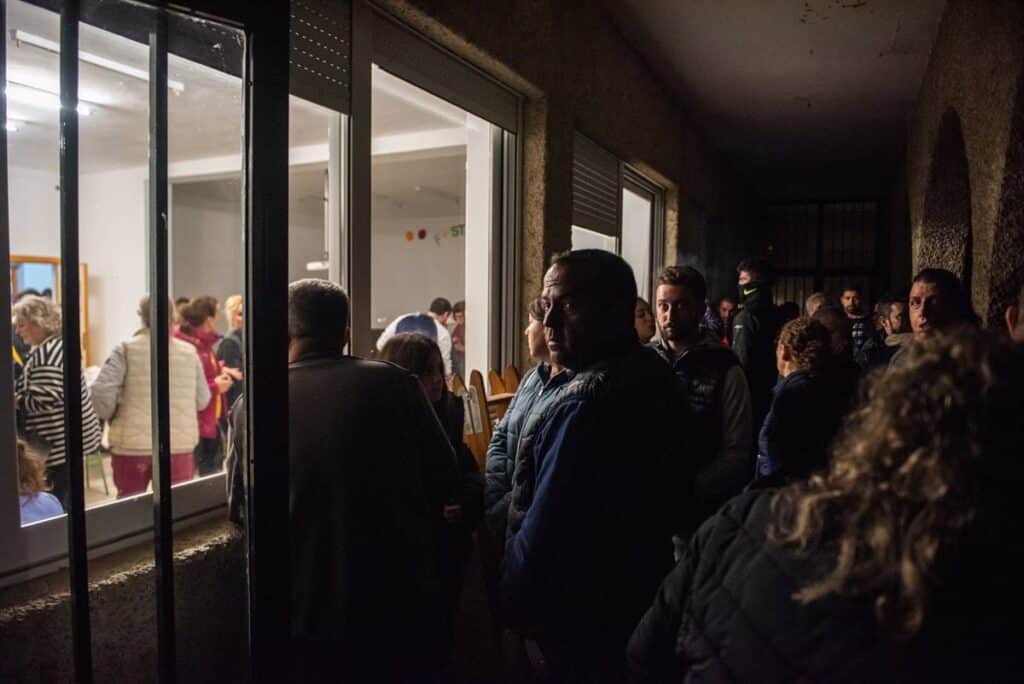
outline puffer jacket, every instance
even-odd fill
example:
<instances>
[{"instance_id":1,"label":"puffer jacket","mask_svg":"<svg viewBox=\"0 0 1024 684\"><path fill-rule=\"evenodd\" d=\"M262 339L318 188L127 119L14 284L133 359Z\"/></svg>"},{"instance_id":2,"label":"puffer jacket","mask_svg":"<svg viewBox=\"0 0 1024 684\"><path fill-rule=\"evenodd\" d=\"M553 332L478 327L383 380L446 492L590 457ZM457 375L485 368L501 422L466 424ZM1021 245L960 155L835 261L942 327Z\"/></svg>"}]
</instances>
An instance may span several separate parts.
<instances>
[{"instance_id":1,"label":"puffer jacket","mask_svg":"<svg viewBox=\"0 0 1024 684\"><path fill-rule=\"evenodd\" d=\"M687 460L681 437L687 431L665 430L665 425L675 425L686 412L679 380L652 350L637 346L577 373L571 381L560 388L552 404L524 427L517 458L501 587L506 617L517 630L545 644L587 643L605 653L622 649L658 582L658 575L671 568L673 548L670 540L692 491L695 465Z\"/></svg>"},{"instance_id":2,"label":"puffer jacket","mask_svg":"<svg viewBox=\"0 0 1024 684\"><path fill-rule=\"evenodd\" d=\"M944 565L940 590L933 593L922 629L908 641L890 640L876 623L872 600L829 596L804 605L792 597L835 563L835 555L825 543L801 555L766 539L775 489L741 494L701 527L681 561L665 580L629 642L628 658L631 682L947 682L1020 680L1022 655L1013 635L1020 615L1022 591L1018 580L1022 557L1020 536L1007 534L1011 521L984 526L963 543L957 556ZM1001 536L1008 540L1005 547L994 541Z\"/></svg>"},{"instance_id":3,"label":"puffer jacket","mask_svg":"<svg viewBox=\"0 0 1024 684\"><path fill-rule=\"evenodd\" d=\"M558 388L565 384L574 375L568 368L552 378L551 367L543 362L528 371L522 380L504 416L495 430L488 447L485 471L485 503L488 525L499 537L503 537L508 507L512 489L514 468L521 434L530 416L542 413L551 402Z\"/></svg>"}]
</instances>

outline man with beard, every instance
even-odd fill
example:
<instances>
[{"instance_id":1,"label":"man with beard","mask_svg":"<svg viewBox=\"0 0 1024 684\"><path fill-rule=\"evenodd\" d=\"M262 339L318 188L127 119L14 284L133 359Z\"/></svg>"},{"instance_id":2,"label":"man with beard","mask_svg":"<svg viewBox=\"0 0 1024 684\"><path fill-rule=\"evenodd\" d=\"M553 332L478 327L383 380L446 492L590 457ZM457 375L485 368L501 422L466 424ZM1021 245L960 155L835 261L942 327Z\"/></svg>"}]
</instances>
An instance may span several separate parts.
<instances>
[{"instance_id":1,"label":"man with beard","mask_svg":"<svg viewBox=\"0 0 1024 684\"><path fill-rule=\"evenodd\" d=\"M653 347L682 382L687 403L698 429L686 437L698 469L695 485L696 524L708 517L730 498L739 493L749 480L752 466L752 425L750 396L746 378L735 353L708 333L701 331L699 324L705 312L706 282L700 271L686 266L669 266L660 274L655 303L661 340Z\"/></svg>"},{"instance_id":2,"label":"man with beard","mask_svg":"<svg viewBox=\"0 0 1024 684\"><path fill-rule=\"evenodd\" d=\"M732 347L745 371L749 389L753 419L752 428L758 431L771 404L772 392L778 378L776 355L776 341L781 325L781 317L773 302L772 287L774 280L774 269L769 262L761 258L748 258L737 266L739 292L743 307L734 322Z\"/></svg>"},{"instance_id":3,"label":"man with beard","mask_svg":"<svg viewBox=\"0 0 1024 684\"><path fill-rule=\"evenodd\" d=\"M862 289L858 284L846 284L841 295L840 302L846 315L850 321L852 346L851 350L854 355L860 350L872 334L871 321L863 312L863 296Z\"/></svg>"}]
</instances>

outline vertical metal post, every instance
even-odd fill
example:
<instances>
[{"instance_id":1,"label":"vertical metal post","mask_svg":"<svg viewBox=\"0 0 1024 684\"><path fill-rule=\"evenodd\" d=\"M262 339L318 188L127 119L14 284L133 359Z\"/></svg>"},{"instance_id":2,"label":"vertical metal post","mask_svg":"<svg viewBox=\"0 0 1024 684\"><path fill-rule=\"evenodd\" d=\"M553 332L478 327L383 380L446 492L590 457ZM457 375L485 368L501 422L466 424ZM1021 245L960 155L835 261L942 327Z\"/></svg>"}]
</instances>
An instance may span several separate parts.
<instances>
[{"instance_id":1,"label":"vertical metal post","mask_svg":"<svg viewBox=\"0 0 1024 684\"><path fill-rule=\"evenodd\" d=\"M158 633L158 681L165 684L176 680L176 635L175 630L171 468L169 385L169 321L168 298L168 116L167 75L168 67L167 46L168 42L167 17L164 11L155 11L155 25L149 36L150 64L149 176L150 180L149 207L149 279L150 305L151 398L152 452L155 573Z\"/></svg>"},{"instance_id":2,"label":"vertical metal post","mask_svg":"<svg viewBox=\"0 0 1024 684\"><path fill-rule=\"evenodd\" d=\"M350 320L351 330L350 353L361 356L369 354L374 343L371 333L371 299L372 237L369 228L371 224L372 159L371 140L373 11L366 0L353 0L351 4L352 23L350 151L351 167L348 183L350 201L348 267L351 310Z\"/></svg>"},{"instance_id":3,"label":"vertical metal post","mask_svg":"<svg viewBox=\"0 0 1024 684\"><path fill-rule=\"evenodd\" d=\"M287 322L287 226L289 35L289 3L272 3L253 12L253 23L247 26L244 82L246 107L244 150L246 211L245 242L246 271L245 306L246 445L248 478L246 519L249 550L249 619L252 680L258 682L287 681L286 658L289 650L291 591L289 540L289 504ZM254 465L259 461L258 487Z\"/></svg>"},{"instance_id":4,"label":"vertical metal post","mask_svg":"<svg viewBox=\"0 0 1024 684\"><path fill-rule=\"evenodd\" d=\"M80 318L78 175L78 38L80 9L78 0L66 0L62 7L60 21L60 97L61 107L59 116L61 267L64 375L65 431L66 456L69 469L70 503L68 518L73 649L76 682L92 682L91 637L89 610L87 542L83 475L84 467L82 412L82 386Z\"/></svg>"}]
</instances>

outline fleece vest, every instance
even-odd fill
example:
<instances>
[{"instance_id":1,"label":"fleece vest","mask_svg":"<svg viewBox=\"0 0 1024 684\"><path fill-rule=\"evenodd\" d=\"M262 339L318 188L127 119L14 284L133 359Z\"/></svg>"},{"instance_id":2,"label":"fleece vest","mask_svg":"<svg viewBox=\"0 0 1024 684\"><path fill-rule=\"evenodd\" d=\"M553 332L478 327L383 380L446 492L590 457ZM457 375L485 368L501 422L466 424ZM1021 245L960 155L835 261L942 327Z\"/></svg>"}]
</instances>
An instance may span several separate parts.
<instances>
[{"instance_id":1,"label":"fleece vest","mask_svg":"<svg viewBox=\"0 0 1024 684\"><path fill-rule=\"evenodd\" d=\"M150 344L148 333L142 333L123 343L127 368L116 414L110 423L109 438L111 450L116 453L129 454L150 454L152 450ZM171 453L192 452L199 440L196 399L198 391L197 366L199 362L195 347L171 337L169 347L170 415Z\"/></svg>"}]
</instances>

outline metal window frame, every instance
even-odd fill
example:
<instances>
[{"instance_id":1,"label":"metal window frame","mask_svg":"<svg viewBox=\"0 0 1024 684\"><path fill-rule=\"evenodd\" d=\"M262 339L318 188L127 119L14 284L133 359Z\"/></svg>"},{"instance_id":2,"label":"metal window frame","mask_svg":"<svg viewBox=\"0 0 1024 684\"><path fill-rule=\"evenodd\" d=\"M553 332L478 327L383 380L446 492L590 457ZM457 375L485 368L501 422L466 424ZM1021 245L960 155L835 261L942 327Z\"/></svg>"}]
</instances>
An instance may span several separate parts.
<instances>
[{"instance_id":1,"label":"metal window frame","mask_svg":"<svg viewBox=\"0 0 1024 684\"><path fill-rule=\"evenodd\" d=\"M287 451L287 239L280 240L287 225L288 137L276 134L288 126L288 3L267 6L233 0L209 0L174 6L174 11L240 28L245 32L243 157L245 204L246 316L247 435L249 482L254 482L253 463L261 458L261 495L248 497L251 673L254 681L281 681L285 673L281 639L289 637L289 567L287 518L288 510L288 461L279 457ZM68 453L81 453L81 355L78 339L78 216L77 41L81 7L77 0L61 3L61 239L65 358L66 434ZM71 510L68 516L22 529L15 497L0 497L0 531L11 537L0 554L0 571L8 581L62 563L63 552L52 555L61 532L67 530L72 594L72 633L76 682L93 681L88 603L88 554L82 461L71 457ZM120 518L137 519L148 512L154 518L159 588L172 582L171 550L173 543L171 504L195 517L211 512L194 506L218 489L223 503L223 477L210 477L171 491L168 472L169 440L165 430L157 430L155 456L157 496L145 495L88 511L89 523L103 522L115 535L106 545L136 543L144 535ZM150 259L164 264L151 263L150 279L157 291L152 300L154 313L166 312L166 250L166 183L150 192L151 232ZM174 680L173 597L164 596L159 607L160 681ZM166 101L151 109L151 160L166 179ZM166 78L165 32L155 31L154 85L166 100L166 89L159 88L161 67ZM0 191L0 240L10 238L9 194L6 181ZM156 344L157 386L166 381L167 344ZM0 131L0 170L7 181L8 160L6 131ZM13 445L13 420L0 422L0 438ZM13 417L13 397L0 392L0 410ZM16 482L16 462L0 465L5 481ZM6 36L6 0L0 0L0 35ZM155 0L141 4L166 17L166 4ZM0 382L11 382L11 365L1 363ZM0 76L6 76L6 43L0 47ZM10 283L4 277L0 295L10 302ZM255 537L273 554L256 555ZM0 266L9 270L9 252L1 249ZM162 413L167 409L165 396L155 406ZM6 115L6 97L0 97L0 114ZM8 327L2 326L2 341L10 342ZM29 564L13 568L26 557Z\"/></svg>"},{"instance_id":2,"label":"metal window frame","mask_svg":"<svg viewBox=\"0 0 1024 684\"><path fill-rule=\"evenodd\" d=\"M649 267L650 279L648 291L644 297L652 303L658 274L665 267L665 222L666 192L664 188L627 163L622 161L620 175L620 194L625 188L637 194L647 195L652 201L651 244L649 255ZM620 232L621 234L621 211L620 207Z\"/></svg>"}]
</instances>

